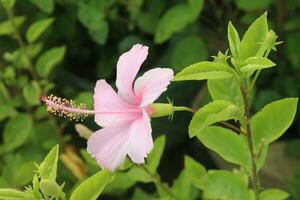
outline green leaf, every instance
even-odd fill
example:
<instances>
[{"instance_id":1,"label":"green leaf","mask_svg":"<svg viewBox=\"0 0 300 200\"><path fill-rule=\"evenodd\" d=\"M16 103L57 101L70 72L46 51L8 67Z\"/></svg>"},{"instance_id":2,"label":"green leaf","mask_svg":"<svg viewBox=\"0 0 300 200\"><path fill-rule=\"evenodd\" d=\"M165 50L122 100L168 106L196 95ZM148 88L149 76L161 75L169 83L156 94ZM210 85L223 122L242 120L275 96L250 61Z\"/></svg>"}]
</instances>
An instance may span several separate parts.
<instances>
[{"instance_id":1,"label":"green leaf","mask_svg":"<svg viewBox=\"0 0 300 200\"><path fill-rule=\"evenodd\" d=\"M163 15L161 20L159 22L155 32L155 43L162 43L171 37L174 33L178 32L196 20L202 8L202 3L201 3L199 8L196 8L191 6L187 4L182 4L176 5L172 7ZM198 2L204 2L202 0Z\"/></svg>"},{"instance_id":2,"label":"green leaf","mask_svg":"<svg viewBox=\"0 0 300 200\"><path fill-rule=\"evenodd\" d=\"M263 69L272 67L276 65L276 64L272 62L272 61L267 58L263 57L251 57L247 59L241 64L243 66L239 69L243 72L252 74L254 71Z\"/></svg>"},{"instance_id":3,"label":"green leaf","mask_svg":"<svg viewBox=\"0 0 300 200\"><path fill-rule=\"evenodd\" d=\"M148 183L152 181L152 178L150 174L146 172L145 168L144 170L142 165L142 167L134 166L136 167L132 167L127 173L127 174L132 180L141 182L146 183Z\"/></svg>"},{"instance_id":4,"label":"green leaf","mask_svg":"<svg viewBox=\"0 0 300 200\"><path fill-rule=\"evenodd\" d=\"M259 200L284 200L288 198L289 196L290 195L286 192L282 190L273 188L271 189L267 189L263 191L259 194Z\"/></svg>"},{"instance_id":5,"label":"green leaf","mask_svg":"<svg viewBox=\"0 0 300 200\"><path fill-rule=\"evenodd\" d=\"M103 192L105 194L109 194L114 196L115 195L119 196L123 194L125 192L137 182L133 180L125 173L123 172L116 172L115 175L114 180L106 186Z\"/></svg>"},{"instance_id":6,"label":"green leaf","mask_svg":"<svg viewBox=\"0 0 300 200\"><path fill-rule=\"evenodd\" d=\"M1 22L0 25L0 36L3 35L9 35L14 33L14 29L12 25L11 21L7 20L8 21ZM17 28L18 28L24 23L25 19L25 17L21 16L15 16L14 19L14 23L16 27Z\"/></svg>"},{"instance_id":7,"label":"green leaf","mask_svg":"<svg viewBox=\"0 0 300 200\"><path fill-rule=\"evenodd\" d=\"M242 9L247 11L251 11L261 9L267 10L268 6L274 2L274 0L250 0L252 1L246 0L235 0L235 3L236 1L238 7Z\"/></svg>"},{"instance_id":8,"label":"green leaf","mask_svg":"<svg viewBox=\"0 0 300 200\"><path fill-rule=\"evenodd\" d=\"M208 54L206 45L205 44L201 38L196 35L190 35L185 37L178 41L178 42L171 53L170 59L172 68L177 72L181 70L186 66L206 59L208 58Z\"/></svg>"},{"instance_id":9,"label":"green leaf","mask_svg":"<svg viewBox=\"0 0 300 200\"><path fill-rule=\"evenodd\" d=\"M15 0L1 0L2 5L6 8L8 9L12 9L15 4Z\"/></svg>"},{"instance_id":10,"label":"green leaf","mask_svg":"<svg viewBox=\"0 0 300 200\"><path fill-rule=\"evenodd\" d=\"M239 176L235 175L230 172L222 170L211 170L208 174L204 175L201 180L201 189L203 189L203 198L206 199L220 199L241 200L250 200L249 197L249 193L247 189L247 185L241 179Z\"/></svg>"},{"instance_id":11,"label":"green leaf","mask_svg":"<svg viewBox=\"0 0 300 200\"><path fill-rule=\"evenodd\" d=\"M103 44L106 42L108 35L109 29L108 24L103 14L95 5L91 4L84 3L80 3L79 6L78 13L78 17L80 21L89 31L89 33L92 39L99 44Z\"/></svg>"},{"instance_id":12,"label":"green leaf","mask_svg":"<svg viewBox=\"0 0 300 200\"><path fill-rule=\"evenodd\" d=\"M66 52L66 47L64 46L60 46L62 47L56 47L51 49L47 51L39 57L38 61L37 59L36 68L38 75L44 78L48 76L51 71L56 65L62 61Z\"/></svg>"},{"instance_id":13,"label":"green leaf","mask_svg":"<svg viewBox=\"0 0 300 200\"><path fill-rule=\"evenodd\" d=\"M23 165L19 166L18 170L14 172L13 182L16 183L21 186L29 183L32 179L34 175L34 170L36 169L31 160L27 162L21 164Z\"/></svg>"},{"instance_id":14,"label":"green leaf","mask_svg":"<svg viewBox=\"0 0 300 200\"><path fill-rule=\"evenodd\" d=\"M260 111L253 116L250 121L253 138L254 143L257 151L259 149L262 142L266 145L274 141L280 137L288 128L292 123L296 113L297 109L297 105L298 99L296 98L286 98L271 103L267 105Z\"/></svg>"},{"instance_id":15,"label":"green leaf","mask_svg":"<svg viewBox=\"0 0 300 200\"><path fill-rule=\"evenodd\" d=\"M203 8L204 4L204 1L202 0L188 0L189 5L193 11L196 16L200 13Z\"/></svg>"},{"instance_id":16,"label":"green leaf","mask_svg":"<svg viewBox=\"0 0 300 200\"><path fill-rule=\"evenodd\" d=\"M11 200L22 200L26 199L26 193L23 192L15 189L5 188L0 188L0 199Z\"/></svg>"},{"instance_id":17,"label":"green leaf","mask_svg":"<svg viewBox=\"0 0 300 200\"><path fill-rule=\"evenodd\" d=\"M226 78L228 79L212 80L208 80L207 85L208 85L208 89L211 96L214 101L219 100L225 100L231 102L242 109L240 110L243 110L243 98L241 93L240 88L237 82L232 78Z\"/></svg>"},{"instance_id":18,"label":"green leaf","mask_svg":"<svg viewBox=\"0 0 300 200\"><path fill-rule=\"evenodd\" d=\"M244 60L250 57L257 56L263 56L261 55L257 55L258 52L262 44L266 37L266 35L268 31L267 17L267 13L265 13L261 16L255 21L252 24L248 29L243 37L243 38L240 45L240 57L243 61Z\"/></svg>"},{"instance_id":19,"label":"green leaf","mask_svg":"<svg viewBox=\"0 0 300 200\"><path fill-rule=\"evenodd\" d=\"M145 12L141 12L138 17L137 20L137 25L142 31L146 33L153 34L155 31L159 21L159 17L150 13Z\"/></svg>"},{"instance_id":20,"label":"green leaf","mask_svg":"<svg viewBox=\"0 0 300 200\"><path fill-rule=\"evenodd\" d=\"M127 5L127 9L130 15L130 18L133 20L135 20L138 16L140 12L144 0L132 0L130 1L129 1Z\"/></svg>"},{"instance_id":21,"label":"green leaf","mask_svg":"<svg viewBox=\"0 0 300 200\"><path fill-rule=\"evenodd\" d=\"M159 198L155 198L155 197L145 192L138 187L136 187L132 196L132 200L142 200L140 199L145 200L159 200Z\"/></svg>"},{"instance_id":22,"label":"green leaf","mask_svg":"<svg viewBox=\"0 0 300 200\"><path fill-rule=\"evenodd\" d=\"M185 68L174 77L173 81L192 80L196 80L215 79L222 79L232 77L233 75L229 66L225 65L225 64L207 61L202 61L204 62L199 62L192 65L188 66Z\"/></svg>"},{"instance_id":23,"label":"green leaf","mask_svg":"<svg viewBox=\"0 0 300 200\"><path fill-rule=\"evenodd\" d=\"M54 0L30 0L32 4L33 4L37 7L42 11L48 14L51 14L53 12L54 8L54 2L55 4Z\"/></svg>"},{"instance_id":24,"label":"green leaf","mask_svg":"<svg viewBox=\"0 0 300 200\"><path fill-rule=\"evenodd\" d=\"M238 33L234 26L233 26L231 22L229 22L228 27L228 39L231 53L233 56L233 57L237 58L239 57L240 45L240 38Z\"/></svg>"},{"instance_id":25,"label":"green leaf","mask_svg":"<svg viewBox=\"0 0 300 200\"><path fill-rule=\"evenodd\" d=\"M147 166L148 170L152 173L156 172L157 168L159 165L161 157L162 156L165 145L166 138L165 135L163 135L159 137L154 141L154 147L152 151L149 154L147 158Z\"/></svg>"},{"instance_id":26,"label":"green leaf","mask_svg":"<svg viewBox=\"0 0 300 200\"><path fill-rule=\"evenodd\" d=\"M56 180L57 172L58 155L59 151L59 145L57 145L53 147L44 159L42 163L40 164L39 169L40 176L44 179L49 179L54 181Z\"/></svg>"},{"instance_id":27,"label":"green leaf","mask_svg":"<svg viewBox=\"0 0 300 200\"><path fill-rule=\"evenodd\" d=\"M246 142L242 136L237 134L232 131L231 130L220 127L213 126L206 129L205 132L197 135L198 139L208 148L214 151L220 155L221 157L230 162L236 164L244 166L246 169L250 169L250 156Z\"/></svg>"},{"instance_id":28,"label":"green leaf","mask_svg":"<svg viewBox=\"0 0 300 200\"><path fill-rule=\"evenodd\" d=\"M10 105L6 103L0 103L0 121L1 121L8 117L13 117L17 115L17 111Z\"/></svg>"},{"instance_id":29,"label":"green leaf","mask_svg":"<svg viewBox=\"0 0 300 200\"><path fill-rule=\"evenodd\" d=\"M11 99L10 100L10 96L9 93L3 82L0 82L0 102L2 103L4 102L9 103Z\"/></svg>"},{"instance_id":30,"label":"green leaf","mask_svg":"<svg viewBox=\"0 0 300 200\"><path fill-rule=\"evenodd\" d=\"M98 26L94 27L91 29L89 29L89 33L92 39L96 42L101 45L105 44L106 40L107 40L109 31L109 27L107 21L105 20L101 20L100 22L99 20Z\"/></svg>"},{"instance_id":31,"label":"green leaf","mask_svg":"<svg viewBox=\"0 0 300 200\"><path fill-rule=\"evenodd\" d=\"M213 124L222 121L226 121L230 119L237 119L236 115L238 114L239 110L240 109L228 101L220 100L216 100L200 108L194 115L190 123L189 128L189 136L192 137L201 133L208 127Z\"/></svg>"},{"instance_id":32,"label":"green leaf","mask_svg":"<svg viewBox=\"0 0 300 200\"><path fill-rule=\"evenodd\" d=\"M174 182L172 186L172 190L176 198L183 200L186 199L194 199L193 197L195 193L196 192L197 192L195 187L193 187L190 177L187 171L185 169L181 171L179 175Z\"/></svg>"},{"instance_id":33,"label":"green leaf","mask_svg":"<svg viewBox=\"0 0 300 200\"><path fill-rule=\"evenodd\" d=\"M46 18L48 19L43 19L36 22L32 24L29 28L26 33L26 38L29 43L32 43L38 39L46 30L54 21L54 18Z\"/></svg>"},{"instance_id":34,"label":"green leaf","mask_svg":"<svg viewBox=\"0 0 300 200\"><path fill-rule=\"evenodd\" d=\"M185 156L184 159L184 163L185 169L190 180L193 185L198 186L199 184L199 182L202 176L207 173L205 167L201 164L196 161L192 158L188 156Z\"/></svg>"},{"instance_id":35,"label":"green leaf","mask_svg":"<svg viewBox=\"0 0 300 200\"><path fill-rule=\"evenodd\" d=\"M41 90L37 82L36 81L32 81L24 86L23 91L23 95L27 102L32 105L36 105L40 103Z\"/></svg>"},{"instance_id":36,"label":"green leaf","mask_svg":"<svg viewBox=\"0 0 300 200\"><path fill-rule=\"evenodd\" d=\"M32 118L27 114L20 114L13 118L11 119L5 124L3 134L3 138L4 146L1 147L1 152L3 151L5 152L13 150L19 147L25 143L29 136L31 131L32 131L33 123Z\"/></svg>"},{"instance_id":37,"label":"green leaf","mask_svg":"<svg viewBox=\"0 0 300 200\"><path fill-rule=\"evenodd\" d=\"M109 181L111 177L111 173L105 170L101 170L101 171L95 174L87 179L83 182L75 189L71 195L70 200L86 199L89 200L96 200L103 190Z\"/></svg>"}]
</instances>

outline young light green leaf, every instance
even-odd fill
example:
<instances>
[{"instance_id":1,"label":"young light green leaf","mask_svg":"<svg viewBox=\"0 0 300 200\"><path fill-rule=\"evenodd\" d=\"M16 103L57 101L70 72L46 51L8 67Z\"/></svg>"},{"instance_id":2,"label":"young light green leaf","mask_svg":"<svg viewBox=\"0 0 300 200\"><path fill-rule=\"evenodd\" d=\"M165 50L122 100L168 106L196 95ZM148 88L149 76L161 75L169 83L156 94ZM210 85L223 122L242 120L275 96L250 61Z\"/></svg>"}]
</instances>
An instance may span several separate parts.
<instances>
[{"instance_id":1,"label":"young light green leaf","mask_svg":"<svg viewBox=\"0 0 300 200\"><path fill-rule=\"evenodd\" d=\"M226 121L230 119L237 119L236 115L237 116L239 112L239 108L231 103L227 101L221 100L216 100L200 108L194 115L190 123L189 128L189 136L192 137L196 135L201 134L206 128L215 123L222 121Z\"/></svg>"},{"instance_id":2,"label":"young light green leaf","mask_svg":"<svg viewBox=\"0 0 300 200\"><path fill-rule=\"evenodd\" d=\"M238 33L234 26L233 26L231 22L229 22L228 27L228 39L231 53L233 56L233 57L237 58L239 57L240 45L240 38Z\"/></svg>"},{"instance_id":3,"label":"young light green leaf","mask_svg":"<svg viewBox=\"0 0 300 200\"><path fill-rule=\"evenodd\" d=\"M54 0L30 0L32 4L33 4L37 7L42 11L48 14L51 14L53 12L54 8L54 2L55 4Z\"/></svg>"},{"instance_id":4,"label":"young light green leaf","mask_svg":"<svg viewBox=\"0 0 300 200\"><path fill-rule=\"evenodd\" d=\"M203 198L206 199L220 199L241 200L250 200L249 197L249 193L247 189L247 185L241 179L239 176L235 175L230 172L222 170L212 170L202 177L201 182L201 188L203 191Z\"/></svg>"},{"instance_id":5,"label":"young light green leaf","mask_svg":"<svg viewBox=\"0 0 300 200\"><path fill-rule=\"evenodd\" d=\"M237 134L232 131L231 130L220 127L213 126L206 129L205 132L197 135L198 139L208 148L214 151L220 155L221 157L230 162L236 164L244 166L246 169L250 169L250 156L248 148L246 142L242 137L242 136Z\"/></svg>"},{"instance_id":6,"label":"young light green leaf","mask_svg":"<svg viewBox=\"0 0 300 200\"><path fill-rule=\"evenodd\" d=\"M188 66L185 68L174 77L173 81L194 80L217 79L221 79L228 78L233 76L232 72L229 66L226 65L221 63L206 61L202 61L204 62L199 62L192 65Z\"/></svg>"},{"instance_id":7,"label":"young light green leaf","mask_svg":"<svg viewBox=\"0 0 300 200\"><path fill-rule=\"evenodd\" d=\"M48 179L44 179L40 181L39 186L40 189L43 194L54 197L59 197L61 192L61 188L60 187L55 181Z\"/></svg>"},{"instance_id":8,"label":"young light green leaf","mask_svg":"<svg viewBox=\"0 0 300 200\"><path fill-rule=\"evenodd\" d=\"M41 164L40 163L39 169L40 177L41 175L42 179L47 179L55 181L56 180L57 172L58 155L59 151L59 146L57 145L53 147L47 155Z\"/></svg>"},{"instance_id":9,"label":"young light green leaf","mask_svg":"<svg viewBox=\"0 0 300 200\"><path fill-rule=\"evenodd\" d=\"M101 171L95 174L87 179L83 182L75 189L71 195L70 200L86 199L91 200L96 200L103 190L108 182L109 182L111 177L111 173L106 170L101 170Z\"/></svg>"},{"instance_id":10,"label":"young light green leaf","mask_svg":"<svg viewBox=\"0 0 300 200\"><path fill-rule=\"evenodd\" d=\"M237 82L232 78L226 78L228 79L212 80L208 80L208 82L207 83L209 92L213 100L223 100L231 102L243 110L243 98L241 93L240 88Z\"/></svg>"},{"instance_id":11,"label":"young light green leaf","mask_svg":"<svg viewBox=\"0 0 300 200\"><path fill-rule=\"evenodd\" d=\"M205 173L206 175L206 170L204 166L196 161L192 158L188 156L185 156L184 159L184 164L186 172L193 185L198 186L201 178Z\"/></svg>"},{"instance_id":12,"label":"young light green leaf","mask_svg":"<svg viewBox=\"0 0 300 200\"><path fill-rule=\"evenodd\" d=\"M252 24L248 29L243 37L243 38L240 45L240 57L243 61L244 60L250 57L257 56L264 56L262 55L256 55L259 50L265 38L268 31L267 17L267 13L265 13L261 16L255 21Z\"/></svg>"},{"instance_id":13,"label":"young light green leaf","mask_svg":"<svg viewBox=\"0 0 300 200\"><path fill-rule=\"evenodd\" d=\"M56 65L62 61L66 52L66 47L64 46L60 46L62 47L56 47L49 50L40 56L36 64L36 69L39 76L43 77L47 77L51 71Z\"/></svg>"},{"instance_id":14,"label":"young light green leaf","mask_svg":"<svg viewBox=\"0 0 300 200\"><path fill-rule=\"evenodd\" d=\"M0 36L3 35L9 35L14 33L14 29L12 25L11 21L7 20L8 21L1 22L0 25ZM21 26L24 22L25 21L25 17L21 16L18 16L14 17L14 23L16 27L17 28Z\"/></svg>"},{"instance_id":15,"label":"young light green leaf","mask_svg":"<svg viewBox=\"0 0 300 200\"><path fill-rule=\"evenodd\" d=\"M32 82L25 85L23 89L23 95L27 102L32 105L36 105L40 103L41 90L37 82L36 81L32 81Z\"/></svg>"},{"instance_id":16,"label":"young light green leaf","mask_svg":"<svg viewBox=\"0 0 300 200\"><path fill-rule=\"evenodd\" d=\"M259 200L284 200L288 198L289 196L290 195L286 192L282 190L273 188L271 189L267 189L263 191L259 194Z\"/></svg>"},{"instance_id":17,"label":"young light green leaf","mask_svg":"<svg viewBox=\"0 0 300 200\"><path fill-rule=\"evenodd\" d=\"M298 98L286 98L271 103L267 105L260 111L253 116L250 121L252 132L253 140L257 151L259 149L262 142L266 145L276 140L286 131L293 121L297 110L297 106Z\"/></svg>"},{"instance_id":18,"label":"young light green leaf","mask_svg":"<svg viewBox=\"0 0 300 200\"><path fill-rule=\"evenodd\" d=\"M32 43L36 41L46 30L54 21L54 18L46 18L48 19L43 19L36 22L32 24L29 28L26 33L26 38L29 43Z\"/></svg>"},{"instance_id":19,"label":"young light green leaf","mask_svg":"<svg viewBox=\"0 0 300 200\"><path fill-rule=\"evenodd\" d=\"M243 72L247 73L252 74L254 71L263 69L272 67L276 65L276 64L267 58L263 57L251 57L247 59L241 64L242 67L240 68L241 72Z\"/></svg>"},{"instance_id":20,"label":"young light green leaf","mask_svg":"<svg viewBox=\"0 0 300 200\"><path fill-rule=\"evenodd\" d=\"M5 152L10 151L24 144L28 138L32 130L33 122L31 116L28 114L20 114L13 118L11 119L5 124L3 134L3 138L4 146L2 146L1 150Z\"/></svg>"},{"instance_id":21,"label":"young light green leaf","mask_svg":"<svg viewBox=\"0 0 300 200\"><path fill-rule=\"evenodd\" d=\"M151 173L155 173L159 165L160 161L164 148L166 139L165 135L163 135L159 137L154 141L154 147L152 151L150 153L147 158L147 167L150 172Z\"/></svg>"},{"instance_id":22,"label":"young light green leaf","mask_svg":"<svg viewBox=\"0 0 300 200\"><path fill-rule=\"evenodd\" d=\"M0 188L0 199L11 200L22 200L26 199L26 193L23 192L15 189L5 188Z\"/></svg>"},{"instance_id":23,"label":"young light green leaf","mask_svg":"<svg viewBox=\"0 0 300 200\"><path fill-rule=\"evenodd\" d=\"M200 8L196 14L196 10L189 5L185 4L180 4L173 7L172 7L163 15L157 26L155 33L155 43L162 43L168 39L175 33L181 30L191 23L195 20L196 20L200 12Z\"/></svg>"}]
</instances>

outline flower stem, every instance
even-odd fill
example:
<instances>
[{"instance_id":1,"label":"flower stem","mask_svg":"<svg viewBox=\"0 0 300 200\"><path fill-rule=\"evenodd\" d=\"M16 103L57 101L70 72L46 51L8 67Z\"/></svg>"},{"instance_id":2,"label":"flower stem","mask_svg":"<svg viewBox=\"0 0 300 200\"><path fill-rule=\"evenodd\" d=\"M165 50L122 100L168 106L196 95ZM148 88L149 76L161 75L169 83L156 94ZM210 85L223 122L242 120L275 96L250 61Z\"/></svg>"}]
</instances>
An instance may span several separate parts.
<instances>
[{"instance_id":1,"label":"flower stem","mask_svg":"<svg viewBox=\"0 0 300 200\"><path fill-rule=\"evenodd\" d=\"M176 111L186 111L190 112L195 113L195 110L191 108L184 106L174 106L173 110Z\"/></svg>"},{"instance_id":2,"label":"flower stem","mask_svg":"<svg viewBox=\"0 0 300 200\"><path fill-rule=\"evenodd\" d=\"M143 165L139 166L151 177L153 182L165 191L172 200L177 200L177 197L176 196L167 184L162 182L158 173L152 174L148 169L148 168Z\"/></svg>"},{"instance_id":3,"label":"flower stem","mask_svg":"<svg viewBox=\"0 0 300 200\"><path fill-rule=\"evenodd\" d=\"M251 180L253 189L255 196L255 200L258 200L259 192L260 188L259 179L256 161L257 161L257 158L254 151L254 146L253 142L251 129L250 124L250 109L249 98L249 94L248 90L244 87L242 85L241 90L241 92L243 97L244 105L244 109L245 113L244 114L245 120L244 127L245 125L247 139L248 145L250 151L251 159L252 171Z\"/></svg>"}]
</instances>

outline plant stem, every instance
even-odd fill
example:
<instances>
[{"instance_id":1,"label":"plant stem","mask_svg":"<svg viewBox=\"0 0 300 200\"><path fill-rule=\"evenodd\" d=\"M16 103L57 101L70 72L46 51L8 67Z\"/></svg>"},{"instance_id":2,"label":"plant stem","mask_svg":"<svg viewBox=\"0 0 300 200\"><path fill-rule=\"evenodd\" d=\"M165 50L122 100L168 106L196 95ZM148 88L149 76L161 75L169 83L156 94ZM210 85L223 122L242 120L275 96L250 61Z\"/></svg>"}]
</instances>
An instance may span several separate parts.
<instances>
[{"instance_id":1,"label":"plant stem","mask_svg":"<svg viewBox=\"0 0 300 200\"><path fill-rule=\"evenodd\" d=\"M244 112L245 121L244 126L245 126L248 145L250 152L251 157L252 173L251 178L252 186L254 191L255 197L256 200L258 200L259 192L260 188L259 179L256 162L257 161L256 156L254 150L254 146L253 142L251 129L250 124L250 110L249 97L249 93L247 89L245 87L241 86L241 92L243 97L245 113Z\"/></svg>"},{"instance_id":2,"label":"plant stem","mask_svg":"<svg viewBox=\"0 0 300 200\"><path fill-rule=\"evenodd\" d=\"M170 198L176 200L177 198L176 196L166 183L164 183L162 182L158 173L154 174L151 173L144 165L140 165L140 166L152 179L154 183L162 188Z\"/></svg>"}]
</instances>

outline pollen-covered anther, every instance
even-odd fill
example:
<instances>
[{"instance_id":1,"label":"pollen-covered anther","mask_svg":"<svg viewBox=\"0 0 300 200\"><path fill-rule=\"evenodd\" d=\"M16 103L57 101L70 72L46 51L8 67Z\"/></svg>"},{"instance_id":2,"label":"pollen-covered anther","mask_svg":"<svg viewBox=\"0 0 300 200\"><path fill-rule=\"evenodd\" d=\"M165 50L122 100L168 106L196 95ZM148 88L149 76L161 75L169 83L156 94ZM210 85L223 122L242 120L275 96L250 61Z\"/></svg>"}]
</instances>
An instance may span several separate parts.
<instances>
[{"instance_id":1,"label":"pollen-covered anther","mask_svg":"<svg viewBox=\"0 0 300 200\"><path fill-rule=\"evenodd\" d=\"M73 120L77 121L85 119L88 115L87 113L84 113L86 106L85 104L81 103L78 105L77 106L74 100L69 100L52 95L48 96L44 96L44 94L41 98L41 99L47 106L47 111L52 113L61 117L68 118L71 120Z\"/></svg>"}]
</instances>

